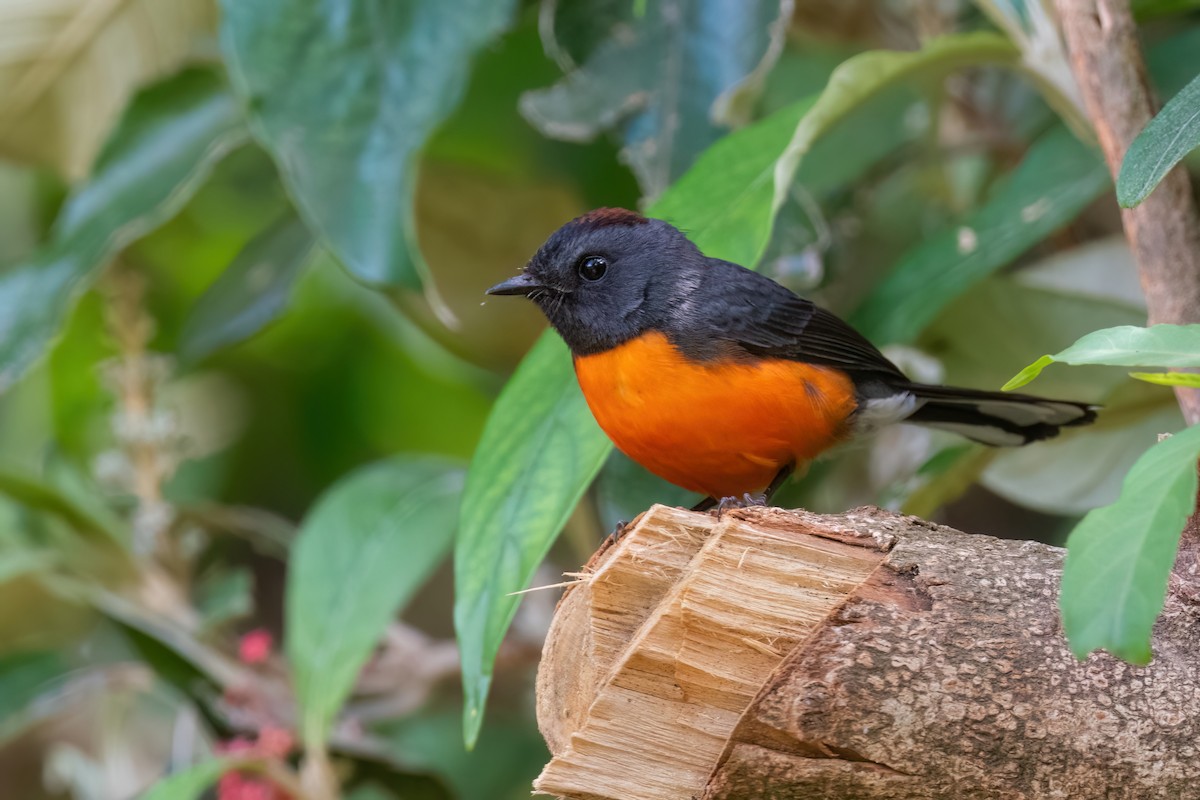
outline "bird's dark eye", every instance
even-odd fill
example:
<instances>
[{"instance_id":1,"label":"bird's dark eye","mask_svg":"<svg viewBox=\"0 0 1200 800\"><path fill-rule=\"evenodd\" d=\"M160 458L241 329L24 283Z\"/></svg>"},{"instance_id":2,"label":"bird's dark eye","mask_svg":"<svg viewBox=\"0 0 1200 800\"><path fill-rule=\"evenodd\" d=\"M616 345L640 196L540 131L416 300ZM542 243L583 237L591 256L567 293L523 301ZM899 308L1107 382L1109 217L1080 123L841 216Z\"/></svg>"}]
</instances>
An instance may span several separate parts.
<instances>
[{"instance_id":1,"label":"bird's dark eye","mask_svg":"<svg viewBox=\"0 0 1200 800\"><path fill-rule=\"evenodd\" d=\"M602 278L606 272L608 266L608 262L605 258L598 256L585 256L579 261L578 268L579 274L588 281L596 281Z\"/></svg>"}]
</instances>

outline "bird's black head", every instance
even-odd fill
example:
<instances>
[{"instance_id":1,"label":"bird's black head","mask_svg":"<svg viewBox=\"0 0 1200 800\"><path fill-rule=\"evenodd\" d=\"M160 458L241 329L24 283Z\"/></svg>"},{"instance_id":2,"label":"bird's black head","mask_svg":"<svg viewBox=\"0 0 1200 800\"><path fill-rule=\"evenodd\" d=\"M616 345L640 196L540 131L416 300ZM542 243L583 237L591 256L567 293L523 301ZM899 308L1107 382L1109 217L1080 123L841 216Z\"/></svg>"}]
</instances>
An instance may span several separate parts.
<instances>
[{"instance_id":1,"label":"bird's black head","mask_svg":"<svg viewBox=\"0 0 1200 800\"><path fill-rule=\"evenodd\" d=\"M537 304L576 356L604 351L651 330L662 329L699 282L698 267L703 267L704 257L682 233L669 224L623 209L601 208L578 217L557 230L532 257L521 274L488 290L489 295L526 295Z\"/></svg>"}]
</instances>

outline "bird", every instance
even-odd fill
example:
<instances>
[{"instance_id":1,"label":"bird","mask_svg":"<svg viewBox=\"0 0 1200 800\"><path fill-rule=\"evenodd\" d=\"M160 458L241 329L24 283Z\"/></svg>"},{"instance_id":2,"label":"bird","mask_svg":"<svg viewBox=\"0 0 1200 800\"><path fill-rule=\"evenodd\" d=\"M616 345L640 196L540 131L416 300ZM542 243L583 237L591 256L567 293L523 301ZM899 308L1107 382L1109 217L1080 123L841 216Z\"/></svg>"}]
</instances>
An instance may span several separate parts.
<instances>
[{"instance_id":1,"label":"bird","mask_svg":"<svg viewBox=\"0 0 1200 800\"><path fill-rule=\"evenodd\" d=\"M1054 437L1063 429L1095 421L1097 405L1018 394L913 382L864 336L834 314L762 274L733 263L704 255L682 231L665 221L620 208L598 208L567 222L547 239L517 276L487 289L488 295L523 295L536 304L570 349L578 384L596 421L619 450L657 476L704 497L695 510L767 504L789 476L828 450L896 422L912 423L949 431L991 446L1018 446Z\"/></svg>"}]
</instances>

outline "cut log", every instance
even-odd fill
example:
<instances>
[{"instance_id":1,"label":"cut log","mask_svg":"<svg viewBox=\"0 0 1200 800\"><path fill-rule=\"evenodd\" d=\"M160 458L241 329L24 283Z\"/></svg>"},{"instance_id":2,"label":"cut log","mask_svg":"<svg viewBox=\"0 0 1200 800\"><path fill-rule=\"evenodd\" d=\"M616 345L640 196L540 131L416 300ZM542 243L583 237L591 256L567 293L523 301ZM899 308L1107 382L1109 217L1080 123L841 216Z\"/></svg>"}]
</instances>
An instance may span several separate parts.
<instances>
[{"instance_id":1,"label":"cut log","mask_svg":"<svg viewBox=\"0 0 1200 800\"><path fill-rule=\"evenodd\" d=\"M1155 631L1155 661L1140 669L1099 653L1080 663L1071 656L1060 629L1056 602L1063 551L1046 545L971 535L871 508L833 517L776 509L745 509L714 517L657 505L640 517L616 545L592 559L584 579L564 594L546 643L538 678L538 719L553 757L535 783L536 792L579 800L799 799L942 798L1200 798L1200 611L1187 594L1171 594Z\"/></svg>"}]
</instances>

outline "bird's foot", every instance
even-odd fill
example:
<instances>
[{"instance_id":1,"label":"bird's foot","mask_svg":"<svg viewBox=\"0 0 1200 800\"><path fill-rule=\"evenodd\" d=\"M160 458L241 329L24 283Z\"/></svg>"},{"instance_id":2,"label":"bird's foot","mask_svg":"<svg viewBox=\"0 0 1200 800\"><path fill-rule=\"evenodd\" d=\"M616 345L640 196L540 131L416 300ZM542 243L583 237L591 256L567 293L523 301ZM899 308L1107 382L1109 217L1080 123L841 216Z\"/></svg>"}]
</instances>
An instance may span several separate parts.
<instances>
[{"instance_id":1,"label":"bird's foot","mask_svg":"<svg viewBox=\"0 0 1200 800\"><path fill-rule=\"evenodd\" d=\"M767 495L762 493L757 494L745 493L739 497L733 496L723 497L716 503L716 516L719 521L725 511L730 509L751 507L756 506L765 506L767 503Z\"/></svg>"}]
</instances>

